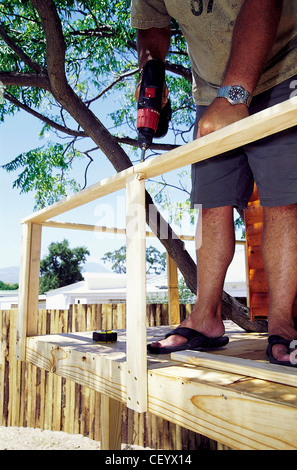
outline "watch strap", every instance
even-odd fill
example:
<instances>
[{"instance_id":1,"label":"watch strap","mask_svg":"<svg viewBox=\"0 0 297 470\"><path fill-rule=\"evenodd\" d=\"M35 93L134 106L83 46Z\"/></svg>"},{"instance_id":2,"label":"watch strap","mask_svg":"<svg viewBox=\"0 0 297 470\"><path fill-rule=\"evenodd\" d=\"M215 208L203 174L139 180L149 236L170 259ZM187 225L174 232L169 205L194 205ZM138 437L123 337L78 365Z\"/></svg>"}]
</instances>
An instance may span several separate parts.
<instances>
[{"instance_id":1,"label":"watch strap","mask_svg":"<svg viewBox=\"0 0 297 470\"><path fill-rule=\"evenodd\" d=\"M240 104L244 104L248 107L250 104L252 98L249 92L246 90L240 85L236 85L234 86L226 86L220 87L219 91L218 92L217 97L221 97L225 98L233 105Z\"/></svg>"}]
</instances>

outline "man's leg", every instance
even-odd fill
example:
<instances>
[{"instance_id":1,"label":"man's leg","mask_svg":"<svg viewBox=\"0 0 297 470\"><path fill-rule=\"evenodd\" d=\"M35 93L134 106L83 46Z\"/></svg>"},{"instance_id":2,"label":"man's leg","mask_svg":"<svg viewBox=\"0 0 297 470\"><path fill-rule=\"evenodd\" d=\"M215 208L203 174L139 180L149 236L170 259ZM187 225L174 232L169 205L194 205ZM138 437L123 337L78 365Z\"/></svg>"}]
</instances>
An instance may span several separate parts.
<instances>
[{"instance_id":1,"label":"man's leg","mask_svg":"<svg viewBox=\"0 0 297 470\"><path fill-rule=\"evenodd\" d=\"M297 338L297 333L293 324L292 310L297 291L297 205L293 204L274 208L266 207L263 208L263 237L262 241L264 265L269 289L270 302L268 320L268 325L269 335L279 335L290 341ZM283 361L289 361L289 356L284 345L275 345L272 352L275 359Z\"/></svg>"},{"instance_id":2,"label":"man's leg","mask_svg":"<svg viewBox=\"0 0 297 470\"><path fill-rule=\"evenodd\" d=\"M224 333L224 327L221 316L222 293L226 272L234 254L235 239L233 217L233 208L229 206L210 209L203 209L198 224L202 224L202 230L197 229L198 236L202 239L196 241L197 251L197 300L192 313L182 322L182 326L194 329L204 334L209 337L221 337ZM178 335L174 335L158 342L152 343L153 347L168 346L174 346L187 341L184 337Z\"/></svg>"}]
</instances>

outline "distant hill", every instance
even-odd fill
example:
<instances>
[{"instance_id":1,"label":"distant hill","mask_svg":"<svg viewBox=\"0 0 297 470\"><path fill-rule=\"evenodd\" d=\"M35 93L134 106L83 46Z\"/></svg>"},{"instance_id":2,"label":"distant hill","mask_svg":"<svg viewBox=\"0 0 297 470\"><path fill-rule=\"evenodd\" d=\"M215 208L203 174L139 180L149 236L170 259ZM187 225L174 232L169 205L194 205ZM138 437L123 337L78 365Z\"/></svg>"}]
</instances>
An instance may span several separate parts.
<instances>
[{"instance_id":1,"label":"distant hill","mask_svg":"<svg viewBox=\"0 0 297 470\"><path fill-rule=\"evenodd\" d=\"M0 268L0 280L6 283L18 283L19 281L19 267L17 266L10 266L12 267Z\"/></svg>"},{"instance_id":2,"label":"distant hill","mask_svg":"<svg viewBox=\"0 0 297 470\"><path fill-rule=\"evenodd\" d=\"M106 273L111 272L110 270L106 268L103 264L94 262L88 262L90 263L86 263L83 267L82 272L91 272Z\"/></svg>"},{"instance_id":3,"label":"distant hill","mask_svg":"<svg viewBox=\"0 0 297 470\"><path fill-rule=\"evenodd\" d=\"M2 281L6 283L18 283L19 281L19 266L10 266L12 267L0 268L0 281ZM91 263L86 263L83 267L82 272L100 272L98 273L106 272L106 273L111 271L108 269L100 263L90 262Z\"/></svg>"}]
</instances>

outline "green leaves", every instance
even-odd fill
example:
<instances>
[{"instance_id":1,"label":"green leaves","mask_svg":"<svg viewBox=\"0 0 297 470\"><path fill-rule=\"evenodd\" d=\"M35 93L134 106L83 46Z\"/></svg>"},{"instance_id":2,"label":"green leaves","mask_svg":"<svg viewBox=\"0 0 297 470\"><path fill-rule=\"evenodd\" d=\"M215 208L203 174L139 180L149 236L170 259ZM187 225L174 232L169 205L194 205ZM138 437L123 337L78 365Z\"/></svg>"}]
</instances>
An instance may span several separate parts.
<instances>
[{"instance_id":1,"label":"green leaves","mask_svg":"<svg viewBox=\"0 0 297 470\"><path fill-rule=\"evenodd\" d=\"M51 144L47 147L37 148L25 153L21 154L12 161L2 166L7 172L13 172L21 170L17 178L13 183L13 187L20 189L20 193L26 193L32 191L36 192L35 199L35 208L41 208L62 198L67 195L67 190L76 191L80 188L75 180L68 176L72 166L72 160L79 153L74 150L70 151L61 144Z\"/></svg>"},{"instance_id":2,"label":"green leaves","mask_svg":"<svg viewBox=\"0 0 297 470\"><path fill-rule=\"evenodd\" d=\"M146 250L147 274L159 274L165 270L166 266L166 253L160 253L160 251L153 246L149 246ZM118 249L111 252L107 252L101 259L106 263L111 263L111 268L113 272L120 273L126 273L126 246L123 246Z\"/></svg>"},{"instance_id":3,"label":"green leaves","mask_svg":"<svg viewBox=\"0 0 297 470\"><path fill-rule=\"evenodd\" d=\"M83 278L81 272L82 266L80 265L86 262L87 255L89 255L89 251L84 247L70 248L68 240L64 239L62 242L52 243L49 245L48 254L45 258L41 260L40 267L41 278L40 279L40 294L44 293L49 290L65 286L82 280Z\"/></svg>"}]
</instances>

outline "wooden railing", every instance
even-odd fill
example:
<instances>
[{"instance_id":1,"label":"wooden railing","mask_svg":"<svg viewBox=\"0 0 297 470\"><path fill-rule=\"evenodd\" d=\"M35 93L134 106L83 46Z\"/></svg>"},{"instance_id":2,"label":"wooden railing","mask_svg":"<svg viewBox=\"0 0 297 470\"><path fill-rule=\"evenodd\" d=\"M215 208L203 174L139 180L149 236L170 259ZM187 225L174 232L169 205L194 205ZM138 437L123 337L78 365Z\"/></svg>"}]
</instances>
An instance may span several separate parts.
<instances>
[{"instance_id":1,"label":"wooden railing","mask_svg":"<svg viewBox=\"0 0 297 470\"><path fill-rule=\"evenodd\" d=\"M51 223L50 219L67 211L124 188L126 188L126 206L127 280L127 406L139 412L147 411L147 391L146 312L146 294L145 245L146 232L145 211L145 180L202 160L206 159L288 128L297 124L297 97L291 99L169 152L131 167L62 200L23 219L23 243L21 260L19 310L17 336L17 358L24 360L26 337L37 335L38 292L40 257L41 235L42 226Z\"/></svg>"}]
</instances>

